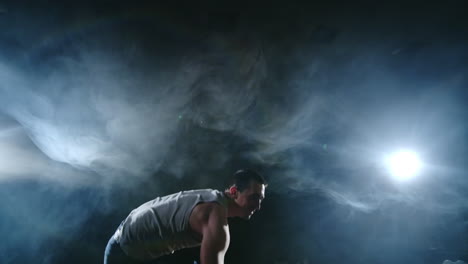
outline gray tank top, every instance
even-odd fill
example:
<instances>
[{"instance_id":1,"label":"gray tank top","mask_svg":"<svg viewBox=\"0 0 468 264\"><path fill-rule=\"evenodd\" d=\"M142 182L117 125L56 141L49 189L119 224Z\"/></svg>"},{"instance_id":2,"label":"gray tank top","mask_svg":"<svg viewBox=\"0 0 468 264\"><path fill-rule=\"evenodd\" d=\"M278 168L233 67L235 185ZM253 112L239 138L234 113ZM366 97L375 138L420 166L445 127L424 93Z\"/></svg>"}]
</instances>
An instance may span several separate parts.
<instances>
[{"instance_id":1,"label":"gray tank top","mask_svg":"<svg viewBox=\"0 0 468 264\"><path fill-rule=\"evenodd\" d=\"M119 244L124 252L130 256L140 260L150 260L165 255L170 254L179 249L199 246L202 243L194 237L189 227L189 217L194 207L199 203L216 202L227 208L227 197L221 192L217 190L207 189L199 190L184 191L162 197L146 202L131 212L117 232Z\"/></svg>"}]
</instances>

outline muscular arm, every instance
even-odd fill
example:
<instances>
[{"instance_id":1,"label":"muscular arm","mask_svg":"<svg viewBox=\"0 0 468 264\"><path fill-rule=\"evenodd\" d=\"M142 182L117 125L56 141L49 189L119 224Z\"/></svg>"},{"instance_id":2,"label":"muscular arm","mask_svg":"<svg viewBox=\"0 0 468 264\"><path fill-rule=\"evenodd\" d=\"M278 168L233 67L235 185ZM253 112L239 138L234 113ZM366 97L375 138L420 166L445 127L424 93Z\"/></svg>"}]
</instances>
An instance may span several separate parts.
<instances>
[{"instance_id":1,"label":"muscular arm","mask_svg":"<svg viewBox=\"0 0 468 264\"><path fill-rule=\"evenodd\" d=\"M223 264L225 254L229 245L230 238L225 209L217 204L212 207L208 216L203 224L203 235L201 247L200 256L201 264Z\"/></svg>"}]
</instances>

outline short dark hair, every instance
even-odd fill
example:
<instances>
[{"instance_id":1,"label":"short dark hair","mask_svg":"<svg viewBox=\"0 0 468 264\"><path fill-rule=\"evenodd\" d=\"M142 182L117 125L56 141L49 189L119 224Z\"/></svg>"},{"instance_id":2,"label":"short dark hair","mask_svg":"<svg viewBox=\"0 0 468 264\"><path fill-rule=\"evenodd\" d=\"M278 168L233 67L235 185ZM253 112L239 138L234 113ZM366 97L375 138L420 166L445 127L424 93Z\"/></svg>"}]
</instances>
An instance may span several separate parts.
<instances>
[{"instance_id":1,"label":"short dark hair","mask_svg":"<svg viewBox=\"0 0 468 264\"><path fill-rule=\"evenodd\" d=\"M266 181L262 175L255 171L250 169L243 169L236 171L233 175L233 185L235 185L236 186L238 191L242 191L249 187L250 182L254 181L255 182L261 184L267 185Z\"/></svg>"}]
</instances>

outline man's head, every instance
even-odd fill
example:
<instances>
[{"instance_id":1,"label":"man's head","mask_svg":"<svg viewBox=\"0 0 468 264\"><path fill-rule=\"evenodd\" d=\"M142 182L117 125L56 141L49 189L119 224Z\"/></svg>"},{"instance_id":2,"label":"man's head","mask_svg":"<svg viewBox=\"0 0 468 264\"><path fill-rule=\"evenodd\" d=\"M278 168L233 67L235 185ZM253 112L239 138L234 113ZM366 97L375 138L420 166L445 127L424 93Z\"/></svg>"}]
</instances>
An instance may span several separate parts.
<instances>
[{"instance_id":1,"label":"man's head","mask_svg":"<svg viewBox=\"0 0 468 264\"><path fill-rule=\"evenodd\" d=\"M246 219L250 219L254 212L260 209L261 203L265 197L265 189L267 186L265 179L258 173L252 170L245 169L237 171L233 176L233 183L227 191L229 195L234 201L233 211L233 215Z\"/></svg>"}]
</instances>

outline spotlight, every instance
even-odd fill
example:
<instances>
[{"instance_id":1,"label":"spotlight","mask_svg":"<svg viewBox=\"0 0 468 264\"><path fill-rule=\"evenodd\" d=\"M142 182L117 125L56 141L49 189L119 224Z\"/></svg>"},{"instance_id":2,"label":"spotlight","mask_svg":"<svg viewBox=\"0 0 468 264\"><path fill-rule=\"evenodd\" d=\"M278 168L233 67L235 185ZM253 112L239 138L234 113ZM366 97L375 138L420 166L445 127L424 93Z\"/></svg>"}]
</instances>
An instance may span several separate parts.
<instances>
[{"instance_id":1,"label":"spotlight","mask_svg":"<svg viewBox=\"0 0 468 264\"><path fill-rule=\"evenodd\" d=\"M399 180L408 180L412 178L418 174L421 170L422 164L418 156L415 152L408 150L402 150L393 153L386 158L386 164L392 176Z\"/></svg>"}]
</instances>

